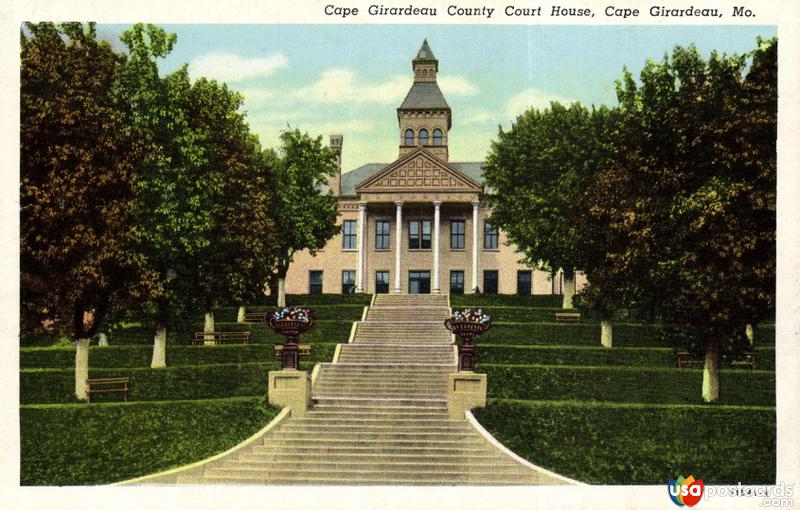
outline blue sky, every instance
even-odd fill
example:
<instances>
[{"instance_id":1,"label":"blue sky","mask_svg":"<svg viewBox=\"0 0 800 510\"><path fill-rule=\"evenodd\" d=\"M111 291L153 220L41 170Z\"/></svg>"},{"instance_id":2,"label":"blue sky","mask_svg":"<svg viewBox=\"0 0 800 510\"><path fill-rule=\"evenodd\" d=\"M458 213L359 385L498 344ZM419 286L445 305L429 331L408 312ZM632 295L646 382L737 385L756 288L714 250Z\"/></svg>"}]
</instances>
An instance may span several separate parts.
<instances>
[{"instance_id":1,"label":"blue sky","mask_svg":"<svg viewBox=\"0 0 800 510\"><path fill-rule=\"evenodd\" d=\"M742 26L612 26L338 25L163 25L167 30L178 34L175 50L160 64L164 73L189 63L190 73L224 81L245 96L244 108L251 127L265 147L276 145L280 131L290 125L314 135L344 134L343 167L346 171L368 162L390 162L397 157L399 135L395 111L412 83L411 62L425 37L439 61L439 84L453 112L453 127L450 133L450 158L454 161L482 161L500 125L508 128L512 120L529 106L545 107L550 100L579 101L587 105L616 104L614 85L625 67L637 74L648 58L658 60L675 46L694 43L705 56L713 50L728 53L744 53L755 47L756 36L775 37L776 27ZM127 26L99 25L100 35L114 40Z\"/></svg>"}]
</instances>

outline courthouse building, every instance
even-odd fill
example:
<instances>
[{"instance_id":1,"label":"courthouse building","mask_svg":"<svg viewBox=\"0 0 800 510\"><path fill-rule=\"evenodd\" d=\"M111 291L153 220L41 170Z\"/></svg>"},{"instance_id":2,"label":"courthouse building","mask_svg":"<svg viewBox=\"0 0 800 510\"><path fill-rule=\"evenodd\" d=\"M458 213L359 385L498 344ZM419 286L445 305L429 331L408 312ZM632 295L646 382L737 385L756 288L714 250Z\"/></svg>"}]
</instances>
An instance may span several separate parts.
<instances>
[{"instance_id":1,"label":"courthouse building","mask_svg":"<svg viewBox=\"0 0 800 510\"><path fill-rule=\"evenodd\" d=\"M352 292L381 293L463 293L475 292L507 294L560 294L563 282L559 275L552 279L548 272L536 270L519 263L521 256L513 246L507 245L505 235L487 220L490 211L482 202L484 187L481 162L451 162L448 146L452 122L451 111L437 83L438 62L425 40L412 63L414 82L401 105L397 108L399 148L398 158L390 163L373 163L342 173L341 166L329 185L339 196L341 232L313 257L307 252L297 253L286 277L286 292L295 294ZM330 146L341 157L343 136L331 135Z\"/></svg>"}]
</instances>

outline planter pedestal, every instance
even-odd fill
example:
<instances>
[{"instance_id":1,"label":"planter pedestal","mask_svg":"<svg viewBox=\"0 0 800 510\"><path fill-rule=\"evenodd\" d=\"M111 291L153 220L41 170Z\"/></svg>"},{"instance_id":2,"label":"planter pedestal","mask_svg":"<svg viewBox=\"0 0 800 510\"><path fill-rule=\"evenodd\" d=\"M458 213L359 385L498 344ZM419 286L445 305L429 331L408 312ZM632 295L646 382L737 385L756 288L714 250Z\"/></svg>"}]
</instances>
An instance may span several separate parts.
<instances>
[{"instance_id":1,"label":"planter pedestal","mask_svg":"<svg viewBox=\"0 0 800 510\"><path fill-rule=\"evenodd\" d=\"M487 375L463 371L455 373L448 374L448 385L447 406L449 419L454 420L465 420L465 411L478 407L483 407L486 405L487 383Z\"/></svg>"},{"instance_id":2,"label":"planter pedestal","mask_svg":"<svg viewBox=\"0 0 800 510\"><path fill-rule=\"evenodd\" d=\"M270 404L280 407L289 407L291 410L291 417L304 417L307 413L311 395L311 380L310 376L307 372L289 369L277 371L270 371L268 374L268 400Z\"/></svg>"}]
</instances>

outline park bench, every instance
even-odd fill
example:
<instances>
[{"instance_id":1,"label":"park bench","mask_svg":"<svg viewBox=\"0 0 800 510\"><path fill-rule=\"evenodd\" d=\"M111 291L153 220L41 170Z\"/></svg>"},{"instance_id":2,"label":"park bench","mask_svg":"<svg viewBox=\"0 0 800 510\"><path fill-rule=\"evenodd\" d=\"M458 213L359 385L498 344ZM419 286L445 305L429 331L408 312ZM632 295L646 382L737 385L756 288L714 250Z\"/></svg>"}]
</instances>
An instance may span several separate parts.
<instances>
[{"instance_id":1,"label":"park bench","mask_svg":"<svg viewBox=\"0 0 800 510\"><path fill-rule=\"evenodd\" d=\"M312 346L311 344L298 344L298 355L302 357L306 357L310 355ZM274 347L275 356L280 357L282 354L284 346L283 344L275 344Z\"/></svg>"},{"instance_id":2,"label":"park bench","mask_svg":"<svg viewBox=\"0 0 800 510\"><path fill-rule=\"evenodd\" d=\"M105 393L123 393L124 401L127 402L128 392L129 377L112 377L110 378L105 378L87 379L86 381L88 386L87 393L87 398L90 403L92 394Z\"/></svg>"},{"instance_id":3,"label":"park bench","mask_svg":"<svg viewBox=\"0 0 800 510\"><path fill-rule=\"evenodd\" d=\"M268 314L268 312L246 312L244 321L248 323L254 322L255 323L261 323L265 322Z\"/></svg>"},{"instance_id":4,"label":"park bench","mask_svg":"<svg viewBox=\"0 0 800 510\"><path fill-rule=\"evenodd\" d=\"M209 343L214 344L227 343L250 343L251 331L225 331L223 332L195 332L194 337L192 341L192 345L197 345Z\"/></svg>"},{"instance_id":5,"label":"park bench","mask_svg":"<svg viewBox=\"0 0 800 510\"><path fill-rule=\"evenodd\" d=\"M554 312L554 322L559 323L578 323L582 321L582 317L580 312L575 311L573 312Z\"/></svg>"},{"instance_id":6,"label":"park bench","mask_svg":"<svg viewBox=\"0 0 800 510\"><path fill-rule=\"evenodd\" d=\"M693 358L688 351L677 350L676 353L676 362L679 369L681 369L685 366L696 365L704 365L705 359ZM730 361L730 366L745 365L750 366L754 371L756 360L756 353L751 351L747 351L742 354L742 358Z\"/></svg>"},{"instance_id":7,"label":"park bench","mask_svg":"<svg viewBox=\"0 0 800 510\"><path fill-rule=\"evenodd\" d=\"M681 350L676 350L675 354L677 367L680 369L684 368L685 366L696 365L703 365L705 360L692 357L691 353L687 351Z\"/></svg>"}]
</instances>

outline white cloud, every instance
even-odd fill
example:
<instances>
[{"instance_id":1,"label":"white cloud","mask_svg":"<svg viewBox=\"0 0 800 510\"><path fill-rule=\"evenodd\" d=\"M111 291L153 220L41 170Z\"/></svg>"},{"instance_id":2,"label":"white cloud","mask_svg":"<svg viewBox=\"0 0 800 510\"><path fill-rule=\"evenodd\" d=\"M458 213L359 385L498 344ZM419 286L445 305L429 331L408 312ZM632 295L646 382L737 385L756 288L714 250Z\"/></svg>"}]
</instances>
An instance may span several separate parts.
<instances>
[{"instance_id":1,"label":"white cloud","mask_svg":"<svg viewBox=\"0 0 800 510\"><path fill-rule=\"evenodd\" d=\"M444 95L463 96L468 96L478 94L478 88L466 78L461 76L442 76L437 79L437 81Z\"/></svg>"},{"instance_id":2,"label":"white cloud","mask_svg":"<svg viewBox=\"0 0 800 510\"><path fill-rule=\"evenodd\" d=\"M507 117L515 118L522 114L530 108L544 109L550 107L550 102L570 103L575 100L554 94L550 94L534 88L528 88L511 97L507 103L506 110Z\"/></svg>"},{"instance_id":3,"label":"white cloud","mask_svg":"<svg viewBox=\"0 0 800 510\"><path fill-rule=\"evenodd\" d=\"M471 110L465 110L463 118L458 120L459 124L463 125L480 124L490 122L497 122L497 113L481 109L473 109Z\"/></svg>"},{"instance_id":4,"label":"white cloud","mask_svg":"<svg viewBox=\"0 0 800 510\"><path fill-rule=\"evenodd\" d=\"M279 53L263 58L243 58L237 55L229 53L210 53L193 59L189 65L189 73L192 78L197 78L203 76L225 82L236 82L255 77L270 75L276 70L287 65L289 59L284 55Z\"/></svg>"},{"instance_id":5,"label":"white cloud","mask_svg":"<svg viewBox=\"0 0 800 510\"><path fill-rule=\"evenodd\" d=\"M340 69L329 69L324 72L318 81L307 87L295 91L293 96L298 99L321 103L372 102L384 104L391 104L403 99L411 84L410 77L399 75L374 84L354 83L354 73L348 70Z\"/></svg>"}]
</instances>

